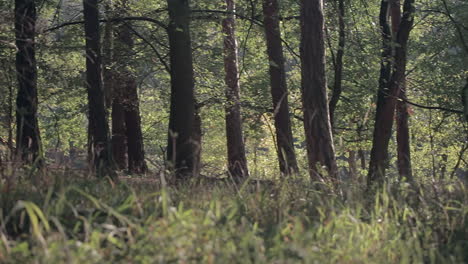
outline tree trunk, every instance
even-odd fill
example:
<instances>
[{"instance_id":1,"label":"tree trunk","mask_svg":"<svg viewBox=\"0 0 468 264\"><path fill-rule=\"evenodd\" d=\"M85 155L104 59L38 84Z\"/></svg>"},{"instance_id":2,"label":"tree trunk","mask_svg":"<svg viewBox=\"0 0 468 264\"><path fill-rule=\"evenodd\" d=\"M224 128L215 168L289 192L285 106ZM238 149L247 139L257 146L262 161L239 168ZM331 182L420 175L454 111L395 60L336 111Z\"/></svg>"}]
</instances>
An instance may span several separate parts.
<instances>
[{"instance_id":1,"label":"tree trunk","mask_svg":"<svg viewBox=\"0 0 468 264\"><path fill-rule=\"evenodd\" d=\"M294 149L293 138L289 114L288 95L286 79L286 74L284 64L284 59L279 21L279 9L277 0L263 0L264 25L266 38L267 50L269 61L269 65L271 93L273 102L274 116L276 131L276 136L279 165L281 173L285 175L289 175L294 173L298 173L298 167Z\"/></svg>"},{"instance_id":2,"label":"tree trunk","mask_svg":"<svg viewBox=\"0 0 468 264\"><path fill-rule=\"evenodd\" d=\"M114 15L114 11L112 3L112 0L105 3L105 18L109 21L105 23L102 52L103 52L103 82L105 102L106 108L111 107L113 98L112 91L114 84L114 74L113 63L115 58L113 53L114 49L114 23L109 20L113 19Z\"/></svg>"},{"instance_id":3,"label":"tree trunk","mask_svg":"<svg viewBox=\"0 0 468 264\"><path fill-rule=\"evenodd\" d=\"M9 152L8 154L8 158L9 160L13 160L14 159L15 151L13 145L13 121L14 123L13 108L14 100L13 95L13 91L14 87L11 81L8 87L8 89L7 118L7 125L8 135L7 144Z\"/></svg>"},{"instance_id":4,"label":"tree trunk","mask_svg":"<svg viewBox=\"0 0 468 264\"><path fill-rule=\"evenodd\" d=\"M366 163L366 159L364 151L361 147L358 151L358 153L361 165L361 169L365 170L367 168Z\"/></svg>"},{"instance_id":5,"label":"tree trunk","mask_svg":"<svg viewBox=\"0 0 468 264\"><path fill-rule=\"evenodd\" d=\"M397 100L396 113L397 135L397 152L398 162L397 160L399 175L401 179L413 180L412 179L411 160L410 155L410 149L409 130L408 121L409 117L408 112L408 107L406 102L402 100ZM401 9L400 0L392 0L390 3L391 9L392 27L393 41L396 42L398 40L396 39L401 21ZM400 88L400 98L406 100L406 77L405 75L401 81Z\"/></svg>"},{"instance_id":6,"label":"tree trunk","mask_svg":"<svg viewBox=\"0 0 468 264\"><path fill-rule=\"evenodd\" d=\"M240 103L240 91L238 65L237 50L237 42L235 38L235 20L233 14L227 14L227 17L222 22L222 29L224 36L224 66L225 70L226 96L226 104L225 108L226 116L226 128L228 159L228 169L230 174L236 181L249 176L245 152L245 148L242 131L242 125ZM234 0L226 0L227 12L235 12L235 7Z\"/></svg>"},{"instance_id":7,"label":"tree trunk","mask_svg":"<svg viewBox=\"0 0 468 264\"><path fill-rule=\"evenodd\" d=\"M307 150L310 175L313 181L321 180L322 174L320 167L324 166L331 177L336 178L337 169L331 128L327 96L327 86L325 70L324 24L323 11L323 0L302 0L301 13L301 42L300 46L301 60L301 74L302 78L301 83L302 97L304 116L304 124L307 146Z\"/></svg>"},{"instance_id":8,"label":"tree trunk","mask_svg":"<svg viewBox=\"0 0 468 264\"><path fill-rule=\"evenodd\" d=\"M170 49L171 81L171 100L168 141L167 158L170 164L171 168L175 173L177 178L183 178L191 175L193 171L194 161L194 148L191 139L193 133L194 111L194 80L190 33L189 31L190 11L188 0L168 0L169 20L168 33Z\"/></svg>"},{"instance_id":9,"label":"tree trunk","mask_svg":"<svg viewBox=\"0 0 468 264\"><path fill-rule=\"evenodd\" d=\"M357 172L356 156L356 152L353 150L348 150L348 154L349 154L348 158L349 172L349 178L354 180L355 178L356 180Z\"/></svg>"},{"instance_id":10,"label":"tree trunk","mask_svg":"<svg viewBox=\"0 0 468 264\"><path fill-rule=\"evenodd\" d=\"M138 88L136 78L129 68L128 61L130 61L134 55L133 52L134 43L131 32L131 24L125 22L120 26L118 28L118 39L117 39L119 46L118 52L119 56L119 73L124 79L119 85L123 92L122 95L122 102L124 113L124 118L126 131L126 135L128 163L128 167L129 173L141 174L147 172L147 166L145 160L143 137L141 126L141 120L139 108ZM125 0L119 3L118 10L119 14L126 14L128 8L128 4L127 0Z\"/></svg>"},{"instance_id":11,"label":"tree trunk","mask_svg":"<svg viewBox=\"0 0 468 264\"><path fill-rule=\"evenodd\" d=\"M17 53L16 54L16 68L18 84L18 90L16 102L16 124L17 128L16 137L16 154L23 162L32 163L41 156L41 141L37 117L38 100L37 97L37 73L35 53L35 36L36 14L35 0L15 0L15 29Z\"/></svg>"},{"instance_id":12,"label":"tree trunk","mask_svg":"<svg viewBox=\"0 0 468 264\"><path fill-rule=\"evenodd\" d=\"M345 15L345 9L344 0L338 0L338 11L339 33L339 37L337 53L335 61L334 70L334 76L333 93L329 103L330 115L330 120L333 130L334 124L334 119L336 107L339 101L342 91L342 86L343 64L343 60L345 45L345 38L346 36L344 19Z\"/></svg>"},{"instance_id":13,"label":"tree trunk","mask_svg":"<svg viewBox=\"0 0 468 264\"><path fill-rule=\"evenodd\" d=\"M193 138L195 156L194 161L194 165L193 174L196 176L200 175L201 169L201 162L202 140L202 132L201 125L202 127L202 122L200 114L200 107L196 103L194 119Z\"/></svg>"},{"instance_id":14,"label":"tree trunk","mask_svg":"<svg viewBox=\"0 0 468 264\"><path fill-rule=\"evenodd\" d=\"M398 169L400 178L404 179L411 181L413 180L412 173L411 159L410 150L409 127L408 122L409 117L408 112L408 106L406 102L399 100L397 103L397 111L396 115L397 129L397 142L398 164ZM405 83L404 80L400 92L400 96L402 99L406 99Z\"/></svg>"},{"instance_id":15,"label":"tree trunk","mask_svg":"<svg viewBox=\"0 0 468 264\"><path fill-rule=\"evenodd\" d=\"M462 101L464 108L464 113L465 119L468 123L468 76L466 79L466 83L462 91Z\"/></svg>"},{"instance_id":16,"label":"tree trunk","mask_svg":"<svg viewBox=\"0 0 468 264\"><path fill-rule=\"evenodd\" d=\"M373 139L373 143L371 153L368 176L368 185L370 184L371 178L377 177L384 178L384 169L387 165L388 149L388 144L380 140L381 134L391 133L391 130L387 131L382 131L380 123L383 123L383 118L388 119L393 123L393 112L384 112L383 108L387 99L387 95L391 73L391 58L392 54L391 41L391 30L388 21L389 2L386 0L382 0L381 3L379 18L379 23L381 31L382 43L382 49L380 70L378 94L377 99L377 106Z\"/></svg>"},{"instance_id":17,"label":"tree trunk","mask_svg":"<svg viewBox=\"0 0 468 264\"><path fill-rule=\"evenodd\" d=\"M127 161L126 154L127 150L126 137L125 111L123 105L124 97L123 93L126 88L126 78L118 72L113 73L114 77L115 84L113 88L113 94L111 115L112 119L112 147L113 159L116 164L116 166L119 170L123 170L127 168Z\"/></svg>"},{"instance_id":18,"label":"tree trunk","mask_svg":"<svg viewBox=\"0 0 468 264\"><path fill-rule=\"evenodd\" d=\"M385 78L382 78L382 71L385 71L389 63L386 63L387 54L384 54L389 48L391 56L391 39L390 30L388 24L388 2L383 0L380 17L384 44L384 50L381 69L381 75L374 129L373 141L368 176L368 186L371 186L374 182L383 183L385 176L385 172L388 162L388 146L390 140L397 98L404 82L406 67L406 48L409 35L413 22L414 7L413 6L413 0L405 0L403 10L403 14L396 38L393 72L389 82L385 82Z\"/></svg>"},{"instance_id":19,"label":"tree trunk","mask_svg":"<svg viewBox=\"0 0 468 264\"><path fill-rule=\"evenodd\" d=\"M84 11L84 23L86 42L86 85L88 93L89 119L89 127L88 131L90 132L89 139L92 153L93 165L98 177L107 176L105 175L113 176L110 148L110 143L108 139L109 130L108 125L101 76L101 67L99 23L97 0L83 0Z\"/></svg>"},{"instance_id":20,"label":"tree trunk","mask_svg":"<svg viewBox=\"0 0 468 264\"><path fill-rule=\"evenodd\" d=\"M142 174L147 171L147 166L145 160L143 137L141 127L141 119L139 109L139 102L136 78L130 73L125 75L126 79L124 109L125 116L126 134L128 153L127 151L128 159L128 169L130 173Z\"/></svg>"},{"instance_id":21,"label":"tree trunk","mask_svg":"<svg viewBox=\"0 0 468 264\"><path fill-rule=\"evenodd\" d=\"M362 170L365 170L367 168L366 163L366 157L365 152L362 148L361 145L358 150L358 154L360 161L360 166ZM362 141L362 131L363 127L366 122L367 121L363 121L361 125L360 123L357 127L357 135L359 140Z\"/></svg>"},{"instance_id":22,"label":"tree trunk","mask_svg":"<svg viewBox=\"0 0 468 264\"><path fill-rule=\"evenodd\" d=\"M448 155L444 153L444 154L441 155L442 160L440 164L440 175L439 179L441 180L445 180L446 173L447 171L447 167ZM447 145L443 146L446 147L446 146Z\"/></svg>"},{"instance_id":23,"label":"tree trunk","mask_svg":"<svg viewBox=\"0 0 468 264\"><path fill-rule=\"evenodd\" d=\"M121 54L115 52L115 48L120 45L115 43L114 36L115 31L113 22L107 22L105 25L105 31L103 45L103 66L104 92L106 107L111 107L111 124L112 122L111 131L112 157L118 170L123 170L127 168L126 151L127 151L126 140L126 134L125 119L123 103L124 84L125 80L119 72L117 72L118 68L116 65L117 60ZM106 4L106 19L112 19L116 10L114 10L114 6L111 2Z\"/></svg>"}]
</instances>

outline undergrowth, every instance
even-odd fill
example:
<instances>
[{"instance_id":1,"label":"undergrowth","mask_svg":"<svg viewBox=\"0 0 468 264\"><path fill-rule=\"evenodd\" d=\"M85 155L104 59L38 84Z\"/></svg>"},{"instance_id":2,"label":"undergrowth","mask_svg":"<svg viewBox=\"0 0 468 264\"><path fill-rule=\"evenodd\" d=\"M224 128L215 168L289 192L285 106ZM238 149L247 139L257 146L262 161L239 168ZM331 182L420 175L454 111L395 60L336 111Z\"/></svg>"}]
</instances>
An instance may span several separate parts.
<instances>
[{"instance_id":1,"label":"undergrowth","mask_svg":"<svg viewBox=\"0 0 468 264\"><path fill-rule=\"evenodd\" d=\"M61 178L43 186L24 180L7 191L1 186L0 245L0 263L247 263L453 263L468 262L468 193L460 183L433 183L421 183L417 194L403 184L387 187L375 195L366 195L356 182L343 183L339 190L318 190L305 181L296 180L273 184L247 184L238 188L229 184L187 184L183 186L160 188L156 181L133 180L112 184L105 180Z\"/></svg>"}]
</instances>

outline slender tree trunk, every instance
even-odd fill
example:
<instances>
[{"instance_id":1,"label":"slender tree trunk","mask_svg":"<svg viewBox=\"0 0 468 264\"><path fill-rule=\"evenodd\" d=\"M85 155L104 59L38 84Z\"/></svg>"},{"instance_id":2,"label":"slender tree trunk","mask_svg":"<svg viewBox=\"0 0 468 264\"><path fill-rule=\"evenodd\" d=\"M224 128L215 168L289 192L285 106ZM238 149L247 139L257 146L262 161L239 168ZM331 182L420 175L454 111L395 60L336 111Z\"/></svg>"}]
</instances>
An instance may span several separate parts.
<instances>
[{"instance_id":1,"label":"slender tree trunk","mask_svg":"<svg viewBox=\"0 0 468 264\"><path fill-rule=\"evenodd\" d=\"M406 102L398 99L396 107L397 140L398 168L400 178L405 178L412 181L411 161L410 156L409 127L408 126L408 108ZM400 27L401 19L401 11L400 0L392 0L390 3L391 9L392 27L393 41L396 42L397 35ZM399 93L401 98L406 99L406 83L405 81L406 77L403 77L402 81L401 81Z\"/></svg>"},{"instance_id":2,"label":"slender tree trunk","mask_svg":"<svg viewBox=\"0 0 468 264\"><path fill-rule=\"evenodd\" d=\"M397 126L397 142L398 164L398 169L400 178L405 178L410 181L413 181L412 172L411 160L410 149L409 128L408 121L409 117L408 112L408 106L406 102L399 100L397 103L397 120L396 118ZM400 92L400 98L406 99L406 93L404 84L403 83Z\"/></svg>"},{"instance_id":3,"label":"slender tree trunk","mask_svg":"<svg viewBox=\"0 0 468 264\"><path fill-rule=\"evenodd\" d=\"M194 113L194 81L190 34L189 30L190 12L189 4L188 0L168 0L169 20L168 33L170 48L171 80L171 100L168 141L167 156L169 162L178 179L183 178L191 175L193 171L195 154L193 145L191 139L193 133Z\"/></svg>"},{"instance_id":4,"label":"slender tree trunk","mask_svg":"<svg viewBox=\"0 0 468 264\"><path fill-rule=\"evenodd\" d=\"M391 73L391 58L392 54L391 39L391 30L388 21L388 16L389 4L388 0L382 0L381 3L379 18L379 22L382 40L382 49L380 69L379 84L377 100L377 107L375 121L375 126L373 138L373 143L371 153L371 158L369 166L368 179L368 186L370 183L372 178L377 177L384 178L384 169L387 165L388 149L387 144L379 139L385 133L391 133L391 130L387 131L378 131L378 126L381 126L380 123L384 122L383 118L388 119L393 123L393 112L384 113L383 108L385 104L389 90L389 84Z\"/></svg>"},{"instance_id":5,"label":"slender tree trunk","mask_svg":"<svg viewBox=\"0 0 468 264\"><path fill-rule=\"evenodd\" d=\"M440 175L439 179L441 180L445 180L446 173L447 171L447 167L448 155L444 153L444 154L441 155L442 161L441 160L440 171ZM444 147L446 147L445 145Z\"/></svg>"},{"instance_id":6,"label":"slender tree trunk","mask_svg":"<svg viewBox=\"0 0 468 264\"><path fill-rule=\"evenodd\" d=\"M368 187L375 182L383 183L385 176L385 172L388 162L388 146L390 140L397 98L404 82L406 67L406 49L410 31L412 27L414 11L413 0L405 0L403 10L403 14L397 35L393 69L389 83L381 83L385 81L382 77L382 72L387 65L384 58L389 57L383 54L380 85L379 89L373 139L373 145L372 149L368 175ZM380 20L381 20L382 34L384 41L384 53L389 47L391 55L391 48L388 43L391 39L390 30L388 24L388 2L383 0L382 4Z\"/></svg>"},{"instance_id":7,"label":"slender tree trunk","mask_svg":"<svg viewBox=\"0 0 468 264\"><path fill-rule=\"evenodd\" d=\"M105 101L106 108L112 107L112 99L113 101L112 91L114 84L114 75L113 62L115 58L113 53L114 49L114 22L109 21L105 23L102 52L103 54L103 82ZM105 16L107 20L111 20L114 16L114 12L112 0L105 3Z\"/></svg>"},{"instance_id":8,"label":"slender tree trunk","mask_svg":"<svg viewBox=\"0 0 468 264\"><path fill-rule=\"evenodd\" d=\"M357 173L356 155L356 152L353 150L349 150L348 152L349 156L348 156L349 174L351 175L349 175L351 179L356 179Z\"/></svg>"},{"instance_id":9,"label":"slender tree trunk","mask_svg":"<svg viewBox=\"0 0 468 264\"><path fill-rule=\"evenodd\" d=\"M462 101L464 108L464 113L465 119L468 123L468 76L466 79L466 83L462 91Z\"/></svg>"},{"instance_id":10,"label":"slender tree trunk","mask_svg":"<svg viewBox=\"0 0 468 264\"><path fill-rule=\"evenodd\" d=\"M94 162L93 166L98 177L107 175L114 176L113 172L111 155L110 150L110 143L108 139L109 130L108 125L101 76L101 64L100 47L99 22L97 0L83 0L84 9L84 13L86 45L86 85L88 93L89 119L89 139Z\"/></svg>"},{"instance_id":11,"label":"slender tree trunk","mask_svg":"<svg viewBox=\"0 0 468 264\"><path fill-rule=\"evenodd\" d=\"M194 161L194 165L193 174L196 176L200 175L201 169L201 162L202 140L202 122L200 114L200 108L196 103L194 119L193 138L195 156Z\"/></svg>"},{"instance_id":12,"label":"slender tree trunk","mask_svg":"<svg viewBox=\"0 0 468 264\"><path fill-rule=\"evenodd\" d=\"M307 146L309 169L312 180L317 180L321 179L322 175L320 167L324 166L331 177L336 178L337 171L331 127L327 96L327 84L325 70L324 24L323 9L323 0L301 0L301 41L300 48L302 69L301 70L302 78L301 83L304 118L304 124Z\"/></svg>"},{"instance_id":13,"label":"slender tree trunk","mask_svg":"<svg viewBox=\"0 0 468 264\"><path fill-rule=\"evenodd\" d=\"M271 94L272 94L277 145L279 164L280 170L282 174L288 175L299 172L294 148L293 139L289 114L288 95L286 79L286 74L284 64L284 59L279 21L279 9L277 0L263 0L264 25L267 45L267 51L270 63L269 69L270 77Z\"/></svg>"},{"instance_id":14,"label":"slender tree trunk","mask_svg":"<svg viewBox=\"0 0 468 264\"><path fill-rule=\"evenodd\" d=\"M222 20L222 26L224 37L224 60L226 91L226 104L225 108L226 116L226 129L228 156L228 170L232 177L237 180L247 177L249 176L245 151L245 146L242 131L242 125L240 103L240 91L238 65L237 50L237 42L235 36L235 20L233 14L228 14L226 18ZM235 12L235 7L234 0L226 0L227 12Z\"/></svg>"},{"instance_id":15,"label":"slender tree trunk","mask_svg":"<svg viewBox=\"0 0 468 264\"><path fill-rule=\"evenodd\" d=\"M408 123L409 116L408 113L408 107L406 102L402 100L398 100L396 107L397 140L397 145L398 169L400 178L404 178L408 180L412 180L411 160L410 153L409 128ZM391 9L392 27L393 41L396 42L397 41L396 37L400 26L401 20L401 11L400 0L392 0L390 3ZM401 98L406 99L406 77L404 76L402 80L400 85L400 89L399 93Z\"/></svg>"},{"instance_id":16,"label":"slender tree trunk","mask_svg":"<svg viewBox=\"0 0 468 264\"><path fill-rule=\"evenodd\" d=\"M127 140L126 131L125 116L125 112L123 103L124 99L124 93L126 88L126 78L122 76L122 72L115 72L111 74L116 76L112 80L116 83L112 89L113 90L112 97L113 95L112 104L111 114L112 120L112 149L113 159L116 165L119 170L123 170L127 168L127 156L126 158L127 149L126 138Z\"/></svg>"},{"instance_id":17,"label":"slender tree trunk","mask_svg":"<svg viewBox=\"0 0 468 264\"><path fill-rule=\"evenodd\" d=\"M346 33L345 30L345 23L344 19L345 15L345 7L344 0L338 0L338 13L339 33L339 37L337 53L335 61L334 76L333 93L329 103L330 115L330 120L333 129L334 123L335 111L341 95L342 91L342 86L343 64L343 58L344 54Z\"/></svg>"},{"instance_id":18,"label":"slender tree trunk","mask_svg":"<svg viewBox=\"0 0 468 264\"><path fill-rule=\"evenodd\" d=\"M117 26L114 29L114 23L107 22L106 27L104 53L105 55L104 88L107 100L112 102L112 147L113 157L118 169L123 170L128 167L129 173L146 173L147 167L144 158L144 152L139 109L139 103L136 78L129 68L129 61L131 61L133 54L133 40L131 32L131 25L127 22ZM122 17L127 13L128 5L127 1L123 0L106 7L108 18L112 18L115 13Z\"/></svg>"},{"instance_id":19,"label":"slender tree trunk","mask_svg":"<svg viewBox=\"0 0 468 264\"><path fill-rule=\"evenodd\" d=\"M136 78L129 68L128 61L130 61L134 55L133 53L134 43L131 32L131 24L127 23L123 23L118 29L119 55L120 74L125 80L120 83L124 86L120 87L123 91L122 97L123 99L122 103L124 112L124 116L126 131L126 135L128 163L128 169L130 173L134 173L141 174L147 172L147 166L145 160L143 137L141 126L141 120L139 108L138 88ZM127 0L123 0L119 5L118 10L120 14L126 14L128 8L128 4Z\"/></svg>"},{"instance_id":20,"label":"slender tree trunk","mask_svg":"<svg viewBox=\"0 0 468 264\"><path fill-rule=\"evenodd\" d=\"M118 170L123 170L127 168L126 151L127 153L125 117L123 102L124 100L125 80L122 75L118 72L119 67L116 66L118 57L122 55L122 47L116 55L115 50L116 46L122 46L115 42L114 38L115 28L116 25L112 22L107 22L105 25L105 31L103 43L103 63L104 93L106 105L106 108L111 107L111 132L112 154L113 160ZM115 10L112 2L108 2L105 7L107 20L113 18Z\"/></svg>"},{"instance_id":21,"label":"slender tree trunk","mask_svg":"<svg viewBox=\"0 0 468 264\"><path fill-rule=\"evenodd\" d=\"M358 157L359 155L361 169L364 170L367 168L366 162L366 158L365 151L361 148L363 147L359 147L358 152ZM365 123L365 120L363 123L358 125L357 128L357 135L359 140L362 140L362 129Z\"/></svg>"},{"instance_id":22,"label":"slender tree trunk","mask_svg":"<svg viewBox=\"0 0 468 264\"><path fill-rule=\"evenodd\" d=\"M366 159L364 151L361 147L358 151L358 153L361 165L361 169L365 170L367 168L366 163Z\"/></svg>"},{"instance_id":23,"label":"slender tree trunk","mask_svg":"<svg viewBox=\"0 0 468 264\"><path fill-rule=\"evenodd\" d=\"M141 120L139 108L139 101L137 89L137 84L135 76L131 73L125 75L126 79L125 93L124 110L126 130L126 134L128 153L127 151L128 159L128 169L130 173L134 173L141 174L147 172L147 166L145 160L143 137L141 127Z\"/></svg>"},{"instance_id":24,"label":"slender tree trunk","mask_svg":"<svg viewBox=\"0 0 468 264\"><path fill-rule=\"evenodd\" d=\"M36 14L35 0L15 0L15 30L17 51L16 56L16 68L18 83L18 90L16 102L16 123L17 127L16 138L16 154L23 162L32 163L41 156L41 141L37 117L38 100L37 97L37 73L35 53L35 36Z\"/></svg>"},{"instance_id":25,"label":"slender tree trunk","mask_svg":"<svg viewBox=\"0 0 468 264\"><path fill-rule=\"evenodd\" d=\"M8 157L9 161L14 159L14 154L15 152L13 146L13 121L14 123L13 108L14 100L13 95L13 91L14 87L11 81L8 87L8 94L7 119L7 123L8 135L7 144L9 152Z\"/></svg>"}]
</instances>

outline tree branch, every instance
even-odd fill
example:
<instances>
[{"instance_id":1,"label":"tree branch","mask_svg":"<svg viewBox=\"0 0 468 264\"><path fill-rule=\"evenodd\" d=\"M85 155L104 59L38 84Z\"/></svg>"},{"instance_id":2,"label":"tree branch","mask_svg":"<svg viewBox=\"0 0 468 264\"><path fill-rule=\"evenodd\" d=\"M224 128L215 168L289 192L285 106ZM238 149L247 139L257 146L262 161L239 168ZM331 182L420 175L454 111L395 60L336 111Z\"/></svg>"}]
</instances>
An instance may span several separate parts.
<instances>
[{"instance_id":1,"label":"tree branch","mask_svg":"<svg viewBox=\"0 0 468 264\"><path fill-rule=\"evenodd\" d=\"M460 110L453 109L437 106L427 106L412 102L407 99L399 97L394 97L398 100L400 100L413 106L424 109L435 110L439 110L453 113L458 114L463 114L464 112Z\"/></svg>"},{"instance_id":2,"label":"tree branch","mask_svg":"<svg viewBox=\"0 0 468 264\"><path fill-rule=\"evenodd\" d=\"M127 24L126 25L133 33L147 44L149 45L151 49L155 52L156 55L163 65L166 71L170 74L171 71L169 66L157 49L153 44L144 37L131 26L132 25Z\"/></svg>"},{"instance_id":3,"label":"tree branch","mask_svg":"<svg viewBox=\"0 0 468 264\"><path fill-rule=\"evenodd\" d=\"M141 21L150 22L155 24L165 29L167 29L167 25L158 20L146 17L141 17L132 16L128 17L124 17L109 19L101 19L98 21L103 23L110 22L114 22L133 21ZM43 33L54 31L61 28L72 25L84 24L84 21L73 21L69 22L63 23L57 26L49 28L44 30Z\"/></svg>"}]
</instances>

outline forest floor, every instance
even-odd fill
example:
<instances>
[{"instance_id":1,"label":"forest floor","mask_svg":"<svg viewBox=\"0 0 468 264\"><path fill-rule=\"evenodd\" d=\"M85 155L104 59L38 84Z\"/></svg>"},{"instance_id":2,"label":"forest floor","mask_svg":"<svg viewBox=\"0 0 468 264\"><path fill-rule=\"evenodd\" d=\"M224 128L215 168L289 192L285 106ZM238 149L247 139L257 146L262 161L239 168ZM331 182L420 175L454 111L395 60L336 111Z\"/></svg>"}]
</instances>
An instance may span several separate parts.
<instances>
[{"instance_id":1,"label":"forest floor","mask_svg":"<svg viewBox=\"0 0 468 264\"><path fill-rule=\"evenodd\" d=\"M297 179L265 184L261 182L236 186L227 182L192 182L174 187L163 187L157 177L149 178L123 177L118 183L90 178L58 175L49 176L47 181L28 180L26 176L15 176L16 185L6 187L6 180L0 182L0 263L267 263L468 263L468 192L460 182L420 182L418 195L406 184L393 183L374 195L367 194L358 180L344 183L338 188L329 189L324 185L320 191L306 180Z\"/></svg>"}]
</instances>

